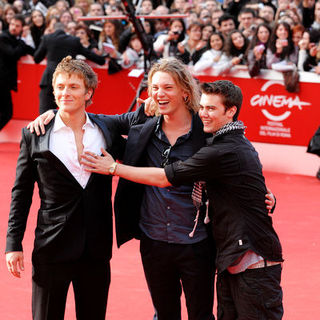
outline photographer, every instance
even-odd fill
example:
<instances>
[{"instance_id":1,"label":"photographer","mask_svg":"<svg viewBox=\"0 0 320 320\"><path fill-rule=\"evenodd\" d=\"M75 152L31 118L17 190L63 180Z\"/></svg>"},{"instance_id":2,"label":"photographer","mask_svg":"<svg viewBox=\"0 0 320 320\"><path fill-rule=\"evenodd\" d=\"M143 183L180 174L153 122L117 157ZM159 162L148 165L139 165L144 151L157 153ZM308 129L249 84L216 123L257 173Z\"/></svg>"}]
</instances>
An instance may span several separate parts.
<instances>
[{"instance_id":1,"label":"photographer","mask_svg":"<svg viewBox=\"0 0 320 320\"><path fill-rule=\"evenodd\" d=\"M153 47L158 56L166 58L170 56L177 56L178 50L178 43L185 39L185 25L182 19L172 19L170 22L169 29L168 33L159 35L156 41L154 42Z\"/></svg>"},{"instance_id":2,"label":"photographer","mask_svg":"<svg viewBox=\"0 0 320 320\"><path fill-rule=\"evenodd\" d=\"M254 24L255 12L250 8L243 8L239 14L238 19L240 24L239 25L238 29L243 33L246 38L250 40L252 39L256 29L256 25Z\"/></svg>"}]
</instances>

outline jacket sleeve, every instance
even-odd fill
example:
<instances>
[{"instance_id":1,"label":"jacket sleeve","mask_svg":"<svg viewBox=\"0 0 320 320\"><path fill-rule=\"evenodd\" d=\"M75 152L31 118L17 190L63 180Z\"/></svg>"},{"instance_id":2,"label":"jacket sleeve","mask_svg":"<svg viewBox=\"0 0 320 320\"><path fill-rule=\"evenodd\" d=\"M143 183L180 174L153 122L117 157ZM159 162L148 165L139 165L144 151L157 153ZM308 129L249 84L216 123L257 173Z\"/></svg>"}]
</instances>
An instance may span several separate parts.
<instances>
[{"instance_id":1,"label":"jacket sleeve","mask_svg":"<svg viewBox=\"0 0 320 320\"><path fill-rule=\"evenodd\" d=\"M123 135L127 135L131 127L134 125L145 123L148 118L145 114L144 111L144 103L142 106L135 111L134 112L130 112L119 115L97 115L99 116L101 120L106 122L107 126L110 126L110 120L112 125L113 128L109 128L112 129L117 130L119 134Z\"/></svg>"},{"instance_id":2,"label":"jacket sleeve","mask_svg":"<svg viewBox=\"0 0 320 320\"><path fill-rule=\"evenodd\" d=\"M308 54L303 64L303 67L304 71L309 71L317 65L317 62L315 57L313 57L309 54Z\"/></svg>"},{"instance_id":3,"label":"jacket sleeve","mask_svg":"<svg viewBox=\"0 0 320 320\"><path fill-rule=\"evenodd\" d=\"M105 58L102 56L98 55L92 51L86 48L85 48L80 44L80 52L78 52L87 58L87 59L92 61L100 65L104 65L105 63ZM78 41L80 42L80 40Z\"/></svg>"},{"instance_id":4,"label":"jacket sleeve","mask_svg":"<svg viewBox=\"0 0 320 320\"><path fill-rule=\"evenodd\" d=\"M6 56L10 56L8 57L12 58L17 61L23 56L29 54L33 54L33 49L24 43L24 41L20 40L18 42L17 46L13 46L7 41L5 37L0 37L0 52L1 52Z\"/></svg>"},{"instance_id":5,"label":"jacket sleeve","mask_svg":"<svg viewBox=\"0 0 320 320\"><path fill-rule=\"evenodd\" d=\"M41 41L38 48L37 49L34 54L34 59L35 63L39 63L46 57L47 53L46 37L44 36Z\"/></svg>"},{"instance_id":6,"label":"jacket sleeve","mask_svg":"<svg viewBox=\"0 0 320 320\"><path fill-rule=\"evenodd\" d=\"M178 161L172 164L165 166L164 170L168 180L172 185L177 186L187 184L198 181L207 181L216 178L220 173L220 155L219 151L215 148L210 147L207 146L202 148L191 157L184 161Z\"/></svg>"},{"instance_id":7,"label":"jacket sleeve","mask_svg":"<svg viewBox=\"0 0 320 320\"><path fill-rule=\"evenodd\" d=\"M22 251L22 242L26 228L27 220L31 204L36 175L31 157L28 143L24 129L22 130L22 139L20 145L20 151L17 163L16 176L15 182L12 191L12 196L7 233L6 248L6 252L15 251Z\"/></svg>"}]
</instances>

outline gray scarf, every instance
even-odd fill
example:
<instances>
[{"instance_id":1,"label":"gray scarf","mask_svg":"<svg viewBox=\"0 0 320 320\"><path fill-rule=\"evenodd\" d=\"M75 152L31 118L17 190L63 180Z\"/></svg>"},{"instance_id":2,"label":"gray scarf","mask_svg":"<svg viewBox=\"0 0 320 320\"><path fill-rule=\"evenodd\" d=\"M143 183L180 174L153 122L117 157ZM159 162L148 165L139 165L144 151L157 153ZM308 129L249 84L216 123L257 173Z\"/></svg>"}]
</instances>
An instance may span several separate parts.
<instances>
[{"instance_id":1,"label":"gray scarf","mask_svg":"<svg viewBox=\"0 0 320 320\"><path fill-rule=\"evenodd\" d=\"M231 122L226 124L217 131L214 136L215 137L222 135L231 131L238 130L245 130L246 128L243 123L242 121L236 120L238 121Z\"/></svg>"}]
</instances>

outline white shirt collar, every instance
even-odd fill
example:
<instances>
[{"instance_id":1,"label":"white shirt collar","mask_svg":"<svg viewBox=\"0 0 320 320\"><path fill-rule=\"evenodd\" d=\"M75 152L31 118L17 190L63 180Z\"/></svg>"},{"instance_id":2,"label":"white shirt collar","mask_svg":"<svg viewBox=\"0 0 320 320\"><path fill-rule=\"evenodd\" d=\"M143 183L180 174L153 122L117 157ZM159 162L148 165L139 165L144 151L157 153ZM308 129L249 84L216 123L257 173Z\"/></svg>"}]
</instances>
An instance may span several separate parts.
<instances>
[{"instance_id":1,"label":"white shirt collar","mask_svg":"<svg viewBox=\"0 0 320 320\"><path fill-rule=\"evenodd\" d=\"M64 128L68 128L62 120L60 115L59 110L56 115L55 120L53 131L56 132ZM86 112L85 113L86 117L86 121L82 128L83 129L84 129L89 126L90 127L94 128L95 127L93 122L91 120Z\"/></svg>"}]
</instances>

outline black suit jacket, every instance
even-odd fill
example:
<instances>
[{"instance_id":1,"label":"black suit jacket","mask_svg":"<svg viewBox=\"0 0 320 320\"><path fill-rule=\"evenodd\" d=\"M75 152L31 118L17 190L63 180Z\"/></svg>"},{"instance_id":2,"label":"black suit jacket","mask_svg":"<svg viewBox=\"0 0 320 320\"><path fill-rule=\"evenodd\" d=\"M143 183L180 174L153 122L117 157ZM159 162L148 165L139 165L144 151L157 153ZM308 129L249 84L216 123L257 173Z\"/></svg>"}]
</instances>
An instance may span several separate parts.
<instances>
[{"instance_id":1,"label":"black suit jacket","mask_svg":"<svg viewBox=\"0 0 320 320\"><path fill-rule=\"evenodd\" d=\"M112 218L111 187L112 177L98 174L92 174L84 190L63 164L49 149L49 137L54 124L53 120L46 128L46 134L38 137L24 128L22 132L21 148L18 160L16 178L12 193L12 199L7 237L6 251L22 251L22 243L33 193L34 183L37 181L41 203L38 215L33 254L33 264L40 264L57 263L73 261L84 256L96 260L110 259L112 250ZM107 149L114 157L118 158L123 145L117 127L116 117L108 117L89 114L90 119L97 124L102 131L106 141Z\"/></svg>"},{"instance_id":2,"label":"black suit jacket","mask_svg":"<svg viewBox=\"0 0 320 320\"><path fill-rule=\"evenodd\" d=\"M117 245L120 246L124 243L134 238L139 239L141 234L139 227L140 213L142 200L144 189L144 185L135 183L124 179L119 179L118 187L115 198L115 215L116 225ZM130 128L123 160L124 164L135 166L146 166L145 159L145 154L148 144L157 125L158 117L147 119L145 123L141 124L133 124ZM203 132L203 126L199 117L195 116L194 124L191 136L194 153L204 146L208 135Z\"/></svg>"},{"instance_id":3,"label":"black suit jacket","mask_svg":"<svg viewBox=\"0 0 320 320\"><path fill-rule=\"evenodd\" d=\"M96 62L98 64L102 65L106 62L104 58L85 48L81 44L79 38L67 34L62 30L56 30L53 34L44 35L42 39L38 48L34 54L34 59L35 63L40 63L47 56L47 65L41 79L40 86L51 86L52 82L52 76L58 63L65 57L69 55L75 58L79 54L85 56L89 60Z\"/></svg>"},{"instance_id":4,"label":"black suit jacket","mask_svg":"<svg viewBox=\"0 0 320 320\"><path fill-rule=\"evenodd\" d=\"M4 87L13 90L17 90L17 63L20 58L25 55L29 54L33 54L34 49L25 44L21 39L18 39L14 36L10 34L8 30L4 30L0 35L0 81L1 91Z\"/></svg>"}]
</instances>

